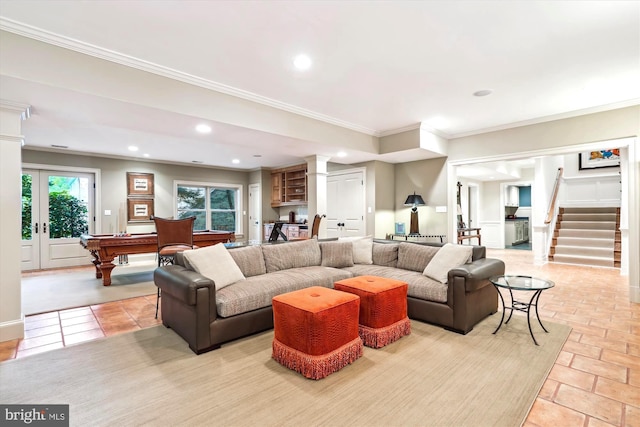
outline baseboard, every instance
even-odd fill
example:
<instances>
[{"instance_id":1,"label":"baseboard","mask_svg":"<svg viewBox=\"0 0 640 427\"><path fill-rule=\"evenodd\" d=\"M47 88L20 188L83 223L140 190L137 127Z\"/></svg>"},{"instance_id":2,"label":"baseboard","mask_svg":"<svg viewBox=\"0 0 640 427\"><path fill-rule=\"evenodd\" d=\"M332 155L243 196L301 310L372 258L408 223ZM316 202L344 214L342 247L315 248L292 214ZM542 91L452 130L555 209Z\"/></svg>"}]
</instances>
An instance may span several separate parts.
<instances>
[{"instance_id":1,"label":"baseboard","mask_svg":"<svg viewBox=\"0 0 640 427\"><path fill-rule=\"evenodd\" d=\"M0 342L10 341L11 340L24 338L24 315L21 314L21 318L19 319L0 323Z\"/></svg>"}]
</instances>

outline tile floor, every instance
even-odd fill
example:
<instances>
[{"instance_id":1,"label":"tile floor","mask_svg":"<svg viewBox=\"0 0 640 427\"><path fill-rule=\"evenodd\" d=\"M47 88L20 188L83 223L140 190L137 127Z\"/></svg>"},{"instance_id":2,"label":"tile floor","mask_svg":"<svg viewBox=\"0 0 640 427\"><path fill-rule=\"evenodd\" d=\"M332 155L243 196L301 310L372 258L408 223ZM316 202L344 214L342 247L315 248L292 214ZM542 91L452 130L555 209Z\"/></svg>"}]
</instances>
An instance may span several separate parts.
<instances>
[{"instance_id":1,"label":"tile floor","mask_svg":"<svg viewBox=\"0 0 640 427\"><path fill-rule=\"evenodd\" d=\"M487 256L505 260L507 273L531 275L555 281L556 287L543 292L539 302L540 314L543 319L570 325L573 329L533 406L523 427L571 426L584 427L602 427L609 426L640 427L640 304L629 303L628 278L620 276L618 270L556 264L533 265L533 255L531 251L487 249ZM0 361L22 357L48 350L156 325L162 322L155 319L155 295L98 305L31 316L25 319L25 339L0 343Z\"/></svg>"}]
</instances>

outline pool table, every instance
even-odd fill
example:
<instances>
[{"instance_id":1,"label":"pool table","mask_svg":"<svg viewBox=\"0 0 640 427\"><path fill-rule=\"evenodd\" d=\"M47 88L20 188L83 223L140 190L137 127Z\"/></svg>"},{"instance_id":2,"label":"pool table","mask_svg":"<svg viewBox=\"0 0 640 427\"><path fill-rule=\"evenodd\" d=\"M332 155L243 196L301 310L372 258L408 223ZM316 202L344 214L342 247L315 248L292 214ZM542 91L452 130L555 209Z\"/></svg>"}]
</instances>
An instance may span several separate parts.
<instances>
[{"instance_id":1,"label":"pool table","mask_svg":"<svg viewBox=\"0 0 640 427\"><path fill-rule=\"evenodd\" d=\"M94 259L92 261L96 269L96 278L102 278L104 287L111 285L111 272L116 265L112 262L116 256L123 255L145 253L153 253L157 252L157 236L154 232L144 234L131 234L122 236L110 234L94 234L96 235L83 234L80 238L80 243L85 249L89 250ZM201 247L209 246L219 243L235 242L235 234L232 232L220 231L194 231L193 236L194 245Z\"/></svg>"}]
</instances>

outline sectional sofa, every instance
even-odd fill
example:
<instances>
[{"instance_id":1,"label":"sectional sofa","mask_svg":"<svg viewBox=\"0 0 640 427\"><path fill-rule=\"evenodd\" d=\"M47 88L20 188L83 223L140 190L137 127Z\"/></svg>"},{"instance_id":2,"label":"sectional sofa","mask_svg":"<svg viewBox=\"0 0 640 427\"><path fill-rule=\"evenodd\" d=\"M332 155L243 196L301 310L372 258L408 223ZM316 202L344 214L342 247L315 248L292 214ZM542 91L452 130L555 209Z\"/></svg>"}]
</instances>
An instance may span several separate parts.
<instances>
[{"instance_id":1,"label":"sectional sofa","mask_svg":"<svg viewBox=\"0 0 640 427\"><path fill-rule=\"evenodd\" d=\"M333 287L333 282L361 275L373 275L401 280L408 283L408 314L410 318L434 324L465 335L482 319L497 311L497 292L488 280L490 276L504 274L505 265L501 260L486 258L485 247L479 246L402 242L364 238L319 241L315 239L226 249L222 244L178 254L174 265L160 267L154 271L154 283L161 289L162 322L181 336L197 354L218 348L225 342L273 328L272 298L280 294L311 286Z\"/></svg>"}]
</instances>

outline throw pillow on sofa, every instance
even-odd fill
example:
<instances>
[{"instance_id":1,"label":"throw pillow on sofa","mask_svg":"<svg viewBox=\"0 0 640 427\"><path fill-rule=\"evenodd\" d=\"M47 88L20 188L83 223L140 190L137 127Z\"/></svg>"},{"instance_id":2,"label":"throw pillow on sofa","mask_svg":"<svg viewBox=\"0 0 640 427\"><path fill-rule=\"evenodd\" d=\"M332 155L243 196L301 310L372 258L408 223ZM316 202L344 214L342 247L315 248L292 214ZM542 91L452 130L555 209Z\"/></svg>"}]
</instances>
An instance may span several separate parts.
<instances>
[{"instance_id":1,"label":"throw pillow on sofa","mask_svg":"<svg viewBox=\"0 0 640 427\"><path fill-rule=\"evenodd\" d=\"M351 242L353 245L353 264L373 264L372 253L373 255L373 237L369 236L365 237L357 236L359 237L339 237L337 241L346 242Z\"/></svg>"},{"instance_id":2,"label":"throw pillow on sofa","mask_svg":"<svg viewBox=\"0 0 640 427\"><path fill-rule=\"evenodd\" d=\"M242 272L245 277L249 277L266 274L266 267L262 252L262 248L259 246L248 246L246 247L234 248L228 251Z\"/></svg>"},{"instance_id":3,"label":"throw pillow on sofa","mask_svg":"<svg viewBox=\"0 0 640 427\"><path fill-rule=\"evenodd\" d=\"M210 246L193 250L188 250L183 252L184 257L195 271L206 277L214 281L216 290L219 290L231 284L245 279L245 277L240 269L227 249L222 243Z\"/></svg>"},{"instance_id":4,"label":"throw pillow on sofa","mask_svg":"<svg viewBox=\"0 0 640 427\"><path fill-rule=\"evenodd\" d=\"M331 242L321 242L320 245L322 256L321 265L325 267L342 268L347 267L351 267L354 265L353 254L353 246L352 242L329 241Z\"/></svg>"},{"instance_id":5,"label":"throw pillow on sofa","mask_svg":"<svg viewBox=\"0 0 640 427\"><path fill-rule=\"evenodd\" d=\"M307 240L294 241L285 243L269 244L262 245L262 250L267 273L294 268L298 268L312 266L319 266L321 263L321 254L319 244L316 239L309 239Z\"/></svg>"},{"instance_id":6,"label":"throw pillow on sofa","mask_svg":"<svg viewBox=\"0 0 640 427\"><path fill-rule=\"evenodd\" d=\"M448 280L448 272L452 269L463 265L469 261L472 255L473 247L469 245L456 245L448 243L440 248L426 267L423 272L424 275L440 282L446 284Z\"/></svg>"}]
</instances>

